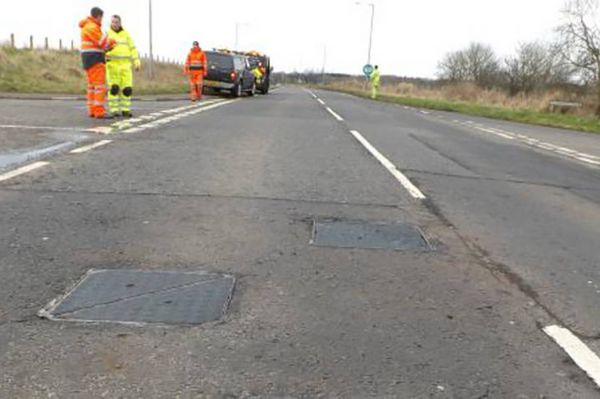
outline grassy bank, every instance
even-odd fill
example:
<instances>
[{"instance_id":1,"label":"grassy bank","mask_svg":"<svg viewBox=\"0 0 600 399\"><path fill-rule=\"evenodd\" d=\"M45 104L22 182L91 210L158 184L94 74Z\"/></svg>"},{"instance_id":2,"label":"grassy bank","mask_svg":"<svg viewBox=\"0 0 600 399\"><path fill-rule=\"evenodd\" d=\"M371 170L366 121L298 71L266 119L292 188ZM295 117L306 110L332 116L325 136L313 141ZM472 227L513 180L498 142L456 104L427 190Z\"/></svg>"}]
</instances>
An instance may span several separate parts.
<instances>
[{"instance_id":1,"label":"grassy bank","mask_svg":"<svg viewBox=\"0 0 600 399\"><path fill-rule=\"evenodd\" d=\"M600 133L600 119L596 117L587 115L551 113L535 109L525 108L527 101L522 103L523 108L516 106L489 105L478 101L464 101L449 99L397 94L393 94L384 90L379 96L377 100L387 102L420 108L461 113L470 115L531 124L596 133ZM322 85L317 88L341 92L365 98L370 98L370 92L358 87L354 84L338 84Z\"/></svg>"},{"instance_id":2,"label":"grassy bank","mask_svg":"<svg viewBox=\"0 0 600 399\"><path fill-rule=\"evenodd\" d=\"M85 76L81 66L80 56L78 52L51 50L30 50L16 49L6 46L0 46L0 92L32 93L80 94L85 92ZM155 67L155 79L149 80L147 71L135 72L134 77L134 86L136 94L169 94L184 93L189 89L181 66L170 64L163 64L157 63Z\"/></svg>"}]
</instances>

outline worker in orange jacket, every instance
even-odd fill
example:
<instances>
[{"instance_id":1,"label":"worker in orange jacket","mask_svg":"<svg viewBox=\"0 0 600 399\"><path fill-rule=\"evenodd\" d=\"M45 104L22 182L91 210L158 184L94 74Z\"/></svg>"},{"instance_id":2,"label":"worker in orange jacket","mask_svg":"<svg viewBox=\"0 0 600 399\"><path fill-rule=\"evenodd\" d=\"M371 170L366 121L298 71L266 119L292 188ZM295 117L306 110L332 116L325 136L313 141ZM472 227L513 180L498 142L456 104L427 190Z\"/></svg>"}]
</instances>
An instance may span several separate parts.
<instances>
[{"instance_id":1,"label":"worker in orange jacket","mask_svg":"<svg viewBox=\"0 0 600 399\"><path fill-rule=\"evenodd\" d=\"M98 6L91 9L91 15L80 22L79 26L81 29L81 54L83 67L87 74L87 103L88 113L90 117L101 119L110 119L111 117L106 114L106 109L105 105L107 88L106 83L105 53L115 45L115 41L110 39L102 33L101 26L104 12Z\"/></svg>"},{"instance_id":2,"label":"worker in orange jacket","mask_svg":"<svg viewBox=\"0 0 600 399\"><path fill-rule=\"evenodd\" d=\"M200 47L198 42L194 40L193 46L187 57L184 68L185 73L189 76L190 88L190 96L192 101L196 101L202 99L203 87L203 81L208 72L207 61L206 55Z\"/></svg>"}]
</instances>

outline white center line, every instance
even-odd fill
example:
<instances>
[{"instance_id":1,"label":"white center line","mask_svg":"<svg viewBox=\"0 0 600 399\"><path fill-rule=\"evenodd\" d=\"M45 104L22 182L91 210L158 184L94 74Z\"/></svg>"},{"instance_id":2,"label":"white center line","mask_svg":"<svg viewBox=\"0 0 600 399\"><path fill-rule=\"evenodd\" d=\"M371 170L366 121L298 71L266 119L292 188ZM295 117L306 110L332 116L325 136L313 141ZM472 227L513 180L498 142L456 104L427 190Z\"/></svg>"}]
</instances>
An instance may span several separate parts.
<instances>
[{"instance_id":1,"label":"white center line","mask_svg":"<svg viewBox=\"0 0 600 399\"><path fill-rule=\"evenodd\" d=\"M336 120L340 121L344 121L344 119L330 108L331 107L326 107L326 109Z\"/></svg>"},{"instance_id":2,"label":"white center line","mask_svg":"<svg viewBox=\"0 0 600 399\"><path fill-rule=\"evenodd\" d=\"M70 151L71 154L79 154L87 152L91 150L108 144L112 142L111 140L101 140L101 141L85 146Z\"/></svg>"},{"instance_id":3,"label":"white center line","mask_svg":"<svg viewBox=\"0 0 600 399\"><path fill-rule=\"evenodd\" d=\"M365 139L357 130L351 130L350 132L372 155L395 177L409 193L415 199L423 200L427 198L405 175L398 170L394 164L393 164Z\"/></svg>"},{"instance_id":4,"label":"white center line","mask_svg":"<svg viewBox=\"0 0 600 399\"><path fill-rule=\"evenodd\" d=\"M317 101L322 105L325 106L326 104L322 99L318 98L317 97Z\"/></svg>"},{"instance_id":5,"label":"white center line","mask_svg":"<svg viewBox=\"0 0 600 399\"><path fill-rule=\"evenodd\" d=\"M40 162L36 162L19 168L6 173L0 175L0 182L2 182L13 178L48 165L50 163L41 161Z\"/></svg>"},{"instance_id":6,"label":"white center line","mask_svg":"<svg viewBox=\"0 0 600 399\"><path fill-rule=\"evenodd\" d=\"M543 331L554 340L589 377L600 387L600 360L597 355L593 352L578 338L569 330L558 326L549 326L543 329Z\"/></svg>"}]
</instances>

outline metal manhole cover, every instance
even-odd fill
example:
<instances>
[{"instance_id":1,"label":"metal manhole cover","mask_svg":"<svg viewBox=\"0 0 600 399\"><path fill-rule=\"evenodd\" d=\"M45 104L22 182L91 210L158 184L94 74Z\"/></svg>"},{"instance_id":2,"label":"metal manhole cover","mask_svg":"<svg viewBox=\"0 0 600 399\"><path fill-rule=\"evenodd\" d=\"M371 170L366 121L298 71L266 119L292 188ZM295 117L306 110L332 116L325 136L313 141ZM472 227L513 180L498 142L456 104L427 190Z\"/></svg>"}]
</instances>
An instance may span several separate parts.
<instances>
[{"instance_id":1,"label":"metal manhole cover","mask_svg":"<svg viewBox=\"0 0 600 399\"><path fill-rule=\"evenodd\" d=\"M359 221L319 221L315 220L314 225L312 243L316 246L350 248L378 249L411 250L427 251L432 249L418 228L406 223L396 223L390 224Z\"/></svg>"},{"instance_id":2,"label":"metal manhole cover","mask_svg":"<svg viewBox=\"0 0 600 399\"><path fill-rule=\"evenodd\" d=\"M229 305L235 284L235 279L232 275L200 272L160 272L116 270L90 270L77 286L64 296L53 301L39 312L40 316L48 319L89 322L148 323L176 324L198 324L222 319Z\"/></svg>"}]
</instances>

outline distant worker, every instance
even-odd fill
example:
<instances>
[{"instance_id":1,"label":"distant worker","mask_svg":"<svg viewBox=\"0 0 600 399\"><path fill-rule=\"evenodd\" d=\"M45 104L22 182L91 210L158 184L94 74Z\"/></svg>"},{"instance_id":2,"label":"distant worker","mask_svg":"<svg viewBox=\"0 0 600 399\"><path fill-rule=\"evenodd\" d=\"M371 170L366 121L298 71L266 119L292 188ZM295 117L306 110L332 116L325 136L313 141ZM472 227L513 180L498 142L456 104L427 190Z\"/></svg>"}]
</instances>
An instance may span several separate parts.
<instances>
[{"instance_id":1,"label":"distant worker","mask_svg":"<svg viewBox=\"0 0 600 399\"><path fill-rule=\"evenodd\" d=\"M262 70L262 63L259 62L251 71L254 74L256 83L258 85L262 84L262 79L263 81L264 74Z\"/></svg>"},{"instance_id":2,"label":"distant worker","mask_svg":"<svg viewBox=\"0 0 600 399\"><path fill-rule=\"evenodd\" d=\"M111 49L114 45L114 41L103 34L101 28L104 11L97 7L91 9L91 15L79 23L81 30L81 49L82 65L87 74L87 107L89 116L94 118L103 119L110 119L111 117L106 114L105 101L106 103L106 77L105 52Z\"/></svg>"},{"instance_id":3,"label":"distant worker","mask_svg":"<svg viewBox=\"0 0 600 399\"><path fill-rule=\"evenodd\" d=\"M372 99L376 99L380 86L380 73L378 65L376 65L373 71L370 76L371 87L372 89L371 97Z\"/></svg>"},{"instance_id":4,"label":"distant worker","mask_svg":"<svg viewBox=\"0 0 600 399\"><path fill-rule=\"evenodd\" d=\"M189 78L190 86L190 97L193 102L200 100L202 98L203 88L203 82L204 78L208 72L207 60L206 55L200 47L198 42L194 40L193 46L186 60L184 69Z\"/></svg>"},{"instance_id":5,"label":"distant worker","mask_svg":"<svg viewBox=\"0 0 600 399\"><path fill-rule=\"evenodd\" d=\"M114 117L120 116L127 117L132 117L131 108L131 103L133 91L133 76L132 67L138 72L141 68L141 64L138 52L133 40L128 32L123 28L120 16L114 15L111 22L111 27L108 32L109 39L113 39L116 43L113 49L107 53L107 75L109 91L109 106L110 114Z\"/></svg>"}]
</instances>

